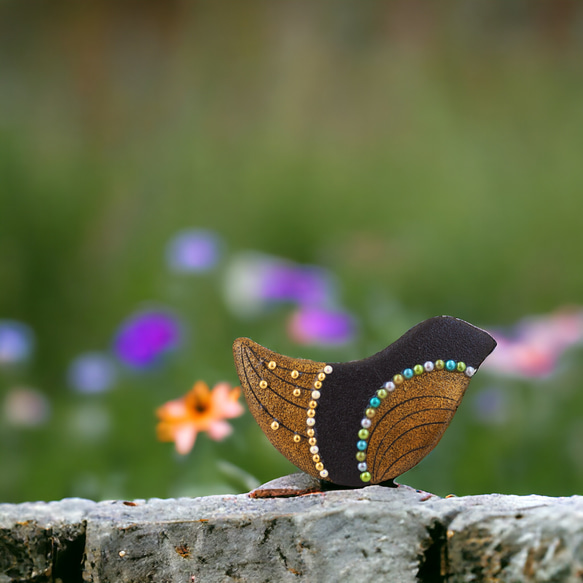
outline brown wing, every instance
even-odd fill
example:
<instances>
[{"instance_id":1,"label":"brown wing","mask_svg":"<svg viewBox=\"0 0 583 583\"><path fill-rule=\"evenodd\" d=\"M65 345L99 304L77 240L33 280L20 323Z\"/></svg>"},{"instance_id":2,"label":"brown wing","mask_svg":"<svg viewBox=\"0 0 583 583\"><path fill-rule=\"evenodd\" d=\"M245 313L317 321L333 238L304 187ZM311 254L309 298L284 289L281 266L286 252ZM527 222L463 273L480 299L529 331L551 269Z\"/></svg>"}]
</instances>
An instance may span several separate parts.
<instances>
[{"instance_id":1,"label":"brown wing","mask_svg":"<svg viewBox=\"0 0 583 583\"><path fill-rule=\"evenodd\" d=\"M455 372L439 370L407 380L384 400L371 421L370 434L368 441L367 461L372 483L378 483L395 478L415 465L437 445L459 405L470 380L468 376Z\"/></svg>"},{"instance_id":2,"label":"brown wing","mask_svg":"<svg viewBox=\"0 0 583 583\"><path fill-rule=\"evenodd\" d=\"M244 391L249 408L261 428L273 445L294 464L303 471L318 478L326 476L321 474L324 468L318 452L314 429L318 398L327 372L332 370L326 363L302 359L295 359L284 356L267 349L247 338L239 338L234 342L233 349L236 369Z\"/></svg>"}]
</instances>

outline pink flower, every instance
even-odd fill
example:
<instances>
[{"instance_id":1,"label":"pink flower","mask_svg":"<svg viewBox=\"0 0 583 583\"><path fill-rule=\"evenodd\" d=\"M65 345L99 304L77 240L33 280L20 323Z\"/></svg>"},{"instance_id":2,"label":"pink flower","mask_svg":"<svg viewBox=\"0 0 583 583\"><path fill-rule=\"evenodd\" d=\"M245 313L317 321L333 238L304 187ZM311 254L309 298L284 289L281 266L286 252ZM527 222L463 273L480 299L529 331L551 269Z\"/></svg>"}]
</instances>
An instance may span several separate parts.
<instances>
[{"instance_id":1,"label":"pink flower","mask_svg":"<svg viewBox=\"0 0 583 583\"><path fill-rule=\"evenodd\" d=\"M224 419L240 416L244 411L243 407L238 401L241 391L239 387L232 388L228 383L219 383L210 391L208 385L202 381L197 381L191 390L183 397L166 403L157 409L156 414L159 420L157 427L157 438L163 442L174 442L177 452L183 455L189 453L194 445L198 432L207 432L211 439L219 441L228 436L232 431L232 427Z\"/></svg>"},{"instance_id":2,"label":"pink flower","mask_svg":"<svg viewBox=\"0 0 583 583\"><path fill-rule=\"evenodd\" d=\"M555 371L560 357L569 347L583 340L583 313L577 310L562 310L546 316L532 317L526 319L519 323L509 335L493 332L494 337L498 344L496 349L484 364L485 368L508 375L527 377L545 377L550 375Z\"/></svg>"}]
</instances>

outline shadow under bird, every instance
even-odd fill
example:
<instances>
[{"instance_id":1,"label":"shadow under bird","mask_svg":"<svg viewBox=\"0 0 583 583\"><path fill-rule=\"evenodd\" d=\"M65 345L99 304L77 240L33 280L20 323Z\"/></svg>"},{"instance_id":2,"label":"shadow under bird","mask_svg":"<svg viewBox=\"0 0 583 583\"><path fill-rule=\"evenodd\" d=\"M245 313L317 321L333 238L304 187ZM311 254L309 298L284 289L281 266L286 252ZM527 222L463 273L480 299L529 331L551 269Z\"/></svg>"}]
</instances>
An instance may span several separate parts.
<instances>
[{"instance_id":1,"label":"shadow under bird","mask_svg":"<svg viewBox=\"0 0 583 583\"><path fill-rule=\"evenodd\" d=\"M343 363L328 363L282 356L246 338L235 339L233 347L236 368L251 412L271 443L297 467L314 477L340 486L357 487L388 482L413 467L435 447L444 433L457 409L472 377L496 345L495 340L486 332L462 320L442 315L421 322L379 353L362 360Z\"/></svg>"}]
</instances>

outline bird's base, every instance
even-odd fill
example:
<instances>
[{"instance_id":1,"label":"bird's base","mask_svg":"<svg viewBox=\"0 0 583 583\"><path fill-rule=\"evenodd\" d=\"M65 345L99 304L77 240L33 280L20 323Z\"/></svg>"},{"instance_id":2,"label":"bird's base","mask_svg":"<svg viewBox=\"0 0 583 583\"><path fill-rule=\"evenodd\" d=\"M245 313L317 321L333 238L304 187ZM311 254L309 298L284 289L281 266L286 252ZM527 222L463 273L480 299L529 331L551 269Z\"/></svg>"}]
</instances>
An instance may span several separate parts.
<instances>
[{"instance_id":1,"label":"bird's base","mask_svg":"<svg viewBox=\"0 0 583 583\"><path fill-rule=\"evenodd\" d=\"M250 498L260 498L291 497L319 493L336 490L346 490L359 489L354 487L338 485L327 481L318 479L303 472L299 472L278 478L268 482L249 492ZM389 480L378 485L386 487L395 488L399 486L393 480Z\"/></svg>"}]
</instances>

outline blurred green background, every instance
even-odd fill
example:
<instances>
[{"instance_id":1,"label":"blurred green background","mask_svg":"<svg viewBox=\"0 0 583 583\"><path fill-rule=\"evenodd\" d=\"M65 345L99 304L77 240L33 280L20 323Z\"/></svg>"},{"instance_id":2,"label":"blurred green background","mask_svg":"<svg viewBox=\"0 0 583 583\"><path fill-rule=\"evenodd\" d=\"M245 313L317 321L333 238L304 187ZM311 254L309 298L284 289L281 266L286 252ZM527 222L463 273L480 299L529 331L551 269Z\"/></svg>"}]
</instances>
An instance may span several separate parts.
<instances>
[{"instance_id":1,"label":"blurred green background","mask_svg":"<svg viewBox=\"0 0 583 583\"><path fill-rule=\"evenodd\" d=\"M98 499L235 493L294 469L270 446L249 414L233 420L234 433L220 444L200 434L192 452L182 458L156 439L154 410L164 402L185 394L196 380L237 382L230 349L234 337L247 335L281 353L330 361L361 358L381 349L422 318L449 313L483 326L510 326L527 316L581 303L583 200L583 7L575 1L361 2L179 1L0 1L0 317L28 324L36 337L34 352L24 365L0 367L0 402L17 387L32 387L46 397L48 412L38 424L17 425L5 411L0 420L0 502L80 496ZM551 378L519 379L481 372L437 450L398 481L442 495L492 492L569 495L583 490L583 352L574 347ZM358 321L358 336L341 346L300 346L286 333L287 305L248 318L235 314L224 301L225 271L232 256L249 249L328 269L337 278L340 302ZM144 372L120 371L113 389L89 395L70 389L66 370L78 353L110 350L116 330L127 316L146 303L168 306L183 319L188 341L157 368ZM179 230L193 227L213 230L223 241L222 261L208 274L172 274L165 263L165 246ZM480 397L492 390L501 401L494 416L480 414Z\"/></svg>"}]
</instances>

